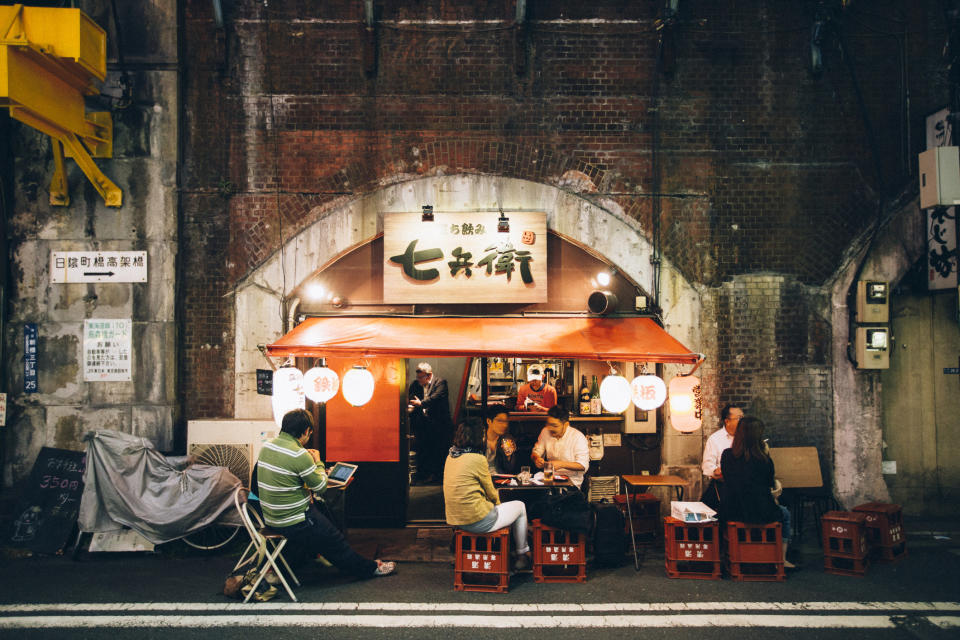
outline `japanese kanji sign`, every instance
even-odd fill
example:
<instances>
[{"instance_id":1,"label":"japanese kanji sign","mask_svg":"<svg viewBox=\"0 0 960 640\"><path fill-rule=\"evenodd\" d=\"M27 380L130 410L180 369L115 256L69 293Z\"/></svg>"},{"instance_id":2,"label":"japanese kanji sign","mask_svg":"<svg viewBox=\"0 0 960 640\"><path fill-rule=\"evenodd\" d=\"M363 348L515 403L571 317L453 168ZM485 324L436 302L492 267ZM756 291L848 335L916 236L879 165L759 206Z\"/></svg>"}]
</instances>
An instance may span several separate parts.
<instances>
[{"instance_id":1,"label":"japanese kanji sign","mask_svg":"<svg viewBox=\"0 0 960 640\"><path fill-rule=\"evenodd\" d=\"M85 381L131 381L131 361L132 323L130 319L89 319L84 321L84 336L83 349Z\"/></svg>"},{"instance_id":2,"label":"japanese kanji sign","mask_svg":"<svg viewBox=\"0 0 960 640\"><path fill-rule=\"evenodd\" d=\"M547 301L547 259L546 214L542 212L505 212L509 220L509 232L498 231L499 213L435 212L433 222L423 222L421 213L389 213L384 215L384 303L534 303Z\"/></svg>"},{"instance_id":3,"label":"japanese kanji sign","mask_svg":"<svg viewBox=\"0 0 960 640\"><path fill-rule=\"evenodd\" d=\"M55 251L51 253L50 272L50 283L109 282L147 282L147 251L106 251L102 252L86 251Z\"/></svg>"},{"instance_id":4,"label":"japanese kanji sign","mask_svg":"<svg viewBox=\"0 0 960 640\"><path fill-rule=\"evenodd\" d=\"M36 323L24 323L24 393L38 393L37 359L38 360L37 350L38 332Z\"/></svg>"}]
</instances>

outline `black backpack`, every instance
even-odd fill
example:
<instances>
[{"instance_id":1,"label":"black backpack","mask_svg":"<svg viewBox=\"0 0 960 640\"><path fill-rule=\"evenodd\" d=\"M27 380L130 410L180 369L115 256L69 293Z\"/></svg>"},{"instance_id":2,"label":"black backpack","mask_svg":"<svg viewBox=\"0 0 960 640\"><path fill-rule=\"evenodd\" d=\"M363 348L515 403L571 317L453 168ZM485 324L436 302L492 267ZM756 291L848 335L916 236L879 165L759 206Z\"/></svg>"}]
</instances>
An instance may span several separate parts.
<instances>
[{"instance_id":1,"label":"black backpack","mask_svg":"<svg viewBox=\"0 0 960 640\"><path fill-rule=\"evenodd\" d=\"M604 500L593 505L595 516L594 553L594 561L597 566L612 567L618 567L622 565L627 551L627 537L625 533L625 518L623 512L615 505Z\"/></svg>"}]
</instances>

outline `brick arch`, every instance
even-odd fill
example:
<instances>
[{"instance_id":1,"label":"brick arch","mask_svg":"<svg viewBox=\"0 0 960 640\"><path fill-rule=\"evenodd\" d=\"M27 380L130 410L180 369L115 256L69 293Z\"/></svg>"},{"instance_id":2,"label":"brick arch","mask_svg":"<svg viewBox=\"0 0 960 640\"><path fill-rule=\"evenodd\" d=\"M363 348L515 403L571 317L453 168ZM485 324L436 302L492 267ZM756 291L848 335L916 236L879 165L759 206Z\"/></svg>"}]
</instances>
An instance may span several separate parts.
<instances>
[{"instance_id":1,"label":"brick arch","mask_svg":"<svg viewBox=\"0 0 960 640\"><path fill-rule=\"evenodd\" d=\"M382 229L383 211L414 211L429 203L441 210L470 210L496 208L546 210L548 228L597 252L647 290L652 280L650 261L652 247L640 224L610 200L596 201L553 185L499 176L463 173L425 177L399 182L334 206L323 202L304 218L312 220L240 280L235 287L235 416L245 418L264 418L270 416L270 404L255 392L255 370L262 367L262 357L256 345L272 342L284 331L277 311L282 297L287 296L318 269L330 263L345 252L375 237ZM661 271L661 302L666 330L691 348L700 348L700 293L666 260Z\"/></svg>"},{"instance_id":2,"label":"brick arch","mask_svg":"<svg viewBox=\"0 0 960 640\"><path fill-rule=\"evenodd\" d=\"M554 187L592 200L600 208L612 207L639 221L642 229L650 230L649 209L642 199L598 195L606 191L621 191L622 176L614 170L547 144L530 141L507 142L501 139L461 138L460 139L408 140L403 143L370 141L368 146L361 140L353 143L367 148L367 153L347 153L343 157L373 157L370 161L353 161L336 167L312 164L299 154L284 155L278 171L282 177L279 192L262 192L235 196L231 201L230 262L230 281L239 283L268 260L276 252L281 240L285 243L318 220L356 199L364 199L381 189L426 178L440 178L451 175L475 175L522 180ZM286 140L286 144L301 148L305 141Z\"/></svg>"}]
</instances>

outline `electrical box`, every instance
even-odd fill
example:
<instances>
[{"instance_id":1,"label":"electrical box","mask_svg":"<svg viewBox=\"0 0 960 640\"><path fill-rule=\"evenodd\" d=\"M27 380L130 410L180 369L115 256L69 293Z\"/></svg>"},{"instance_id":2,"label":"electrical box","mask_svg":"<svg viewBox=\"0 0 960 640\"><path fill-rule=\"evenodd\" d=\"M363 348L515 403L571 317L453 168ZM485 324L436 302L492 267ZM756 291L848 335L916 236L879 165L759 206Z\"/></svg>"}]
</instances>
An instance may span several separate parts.
<instances>
[{"instance_id":1,"label":"electrical box","mask_svg":"<svg viewBox=\"0 0 960 640\"><path fill-rule=\"evenodd\" d=\"M858 369L884 369L889 368L890 334L889 327L857 327L856 332L856 356Z\"/></svg>"},{"instance_id":2,"label":"electrical box","mask_svg":"<svg viewBox=\"0 0 960 640\"><path fill-rule=\"evenodd\" d=\"M934 148L919 154L920 201L920 205L923 209L939 206L952 206L960 203L960 148L952 146Z\"/></svg>"},{"instance_id":3,"label":"electrical box","mask_svg":"<svg viewBox=\"0 0 960 640\"><path fill-rule=\"evenodd\" d=\"M856 322L861 323L885 323L889 321L889 286L887 282L879 281L862 280L857 282L856 313Z\"/></svg>"}]
</instances>

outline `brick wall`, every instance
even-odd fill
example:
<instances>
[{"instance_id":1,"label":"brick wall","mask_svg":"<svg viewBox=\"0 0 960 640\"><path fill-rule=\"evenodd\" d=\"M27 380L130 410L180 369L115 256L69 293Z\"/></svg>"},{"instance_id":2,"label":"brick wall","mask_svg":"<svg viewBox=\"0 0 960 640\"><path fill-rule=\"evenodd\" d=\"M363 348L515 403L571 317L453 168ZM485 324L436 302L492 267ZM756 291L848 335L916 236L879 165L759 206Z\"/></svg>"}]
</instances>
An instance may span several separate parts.
<instances>
[{"instance_id":1,"label":"brick wall","mask_svg":"<svg viewBox=\"0 0 960 640\"><path fill-rule=\"evenodd\" d=\"M817 79L807 72L812 3L685 1L674 35L675 62L659 83L659 116L654 129L655 2L530 1L526 29L513 27L514 2L455 0L376 2L377 25L372 46L362 27L362 2L256 1L225 3L226 29L216 30L209 1L187 0L184 31L187 146L184 150L184 274L185 414L189 417L230 414L227 379L201 391L190 382L203 377L198 367L230 370L229 353L204 353L204 344L223 344L231 326L225 292L288 238L336 205L391 183L433 173L478 172L522 178L613 200L652 234L654 139L661 175L663 253L693 282L715 290L718 327L718 403L763 399L769 416L786 425L797 410L821 439L828 415L827 346L832 330L811 311L850 240L875 218L879 193L906 184L911 149L904 151L897 39L877 36L903 10L912 30L908 52L913 70L935 68L937 16L932 3L880 2L869 12L846 11L847 39L876 137L879 178L849 71L833 46L825 48L825 72ZM914 73L914 142L919 136L919 111L935 111L945 93ZM773 289L757 288L750 273L782 276ZM798 385L810 400L800 408L786 387ZM375 53L376 73L364 73L364 59ZM764 335L766 352L756 352L755 332ZM741 353L754 364L724 364Z\"/></svg>"}]
</instances>

